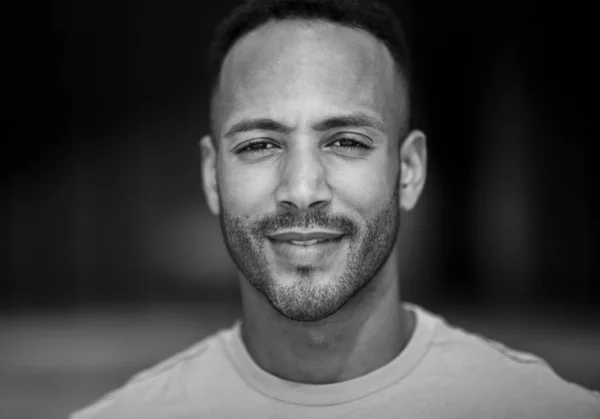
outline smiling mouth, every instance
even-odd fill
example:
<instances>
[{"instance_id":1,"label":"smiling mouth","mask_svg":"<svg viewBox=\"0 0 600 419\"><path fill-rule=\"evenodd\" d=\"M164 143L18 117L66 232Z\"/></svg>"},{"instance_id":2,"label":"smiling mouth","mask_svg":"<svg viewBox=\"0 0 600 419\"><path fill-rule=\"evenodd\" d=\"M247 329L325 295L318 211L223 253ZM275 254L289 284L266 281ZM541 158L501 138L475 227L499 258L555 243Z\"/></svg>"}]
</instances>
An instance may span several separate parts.
<instances>
[{"instance_id":1,"label":"smiling mouth","mask_svg":"<svg viewBox=\"0 0 600 419\"><path fill-rule=\"evenodd\" d=\"M310 240L290 240L285 242L291 243L295 245L308 246L323 242L333 240L331 239L314 239Z\"/></svg>"},{"instance_id":2,"label":"smiling mouth","mask_svg":"<svg viewBox=\"0 0 600 419\"><path fill-rule=\"evenodd\" d=\"M332 231L315 230L311 231L282 231L267 235L270 240L278 242L284 242L291 243L298 245L308 246L328 241L336 240L344 236L343 232Z\"/></svg>"},{"instance_id":3,"label":"smiling mouth","mask_svg":"<svg viewBox=\"0 0 600 419\"><path fill-rule=\"evenodd\" d=\"M327 264L333 261L333 257L342 249L345 235L332 235L328 237L323 236L316 238L285 237L286 240L271 237L267 237L272 250L278 259L291 266L306 265L317 266Z\"/></svg>"},{"instance_id":4,"label":"smiling mouth","mask_svg":"<svg viewBox=\"0 0 600 419\"><path fill-rule=\"evenodd\" d=\"M329 238L298 239L286 239L288 240L275 239L269 236L268 239L273 245L277 247L281 246L300 249L314 249L318 249L323 250L332 245L336 245L340 243L345 235L340 235L340 236Z\"/></svg>"},{"instance_id":5,"label":"smiling mouth","mask_svg":"<svg viewBox=\"0 0 600 419\"><path fill-rule=\"evenodd\" d=\"M330 244L339 243L345 235L340 236L335 238L325 238L306 240L279 240L268 237L269 241L275 245L286 245L298 247L321 247Z\"/></svg>"},{"instance_id":6,"label":"smiling mouth","mask_svg":"<svg viewBox=\"0 0 600 419\"><path fill-rule=\"evenodd\" d=\"M332 261L334 256L342 247L343 240L346 235L341 231L318 229L310 230L281 230L273 233L266 236L271 245L271 248L278 259L291 266L306 265L323 265Z\"/></svg>"}]
</instances>

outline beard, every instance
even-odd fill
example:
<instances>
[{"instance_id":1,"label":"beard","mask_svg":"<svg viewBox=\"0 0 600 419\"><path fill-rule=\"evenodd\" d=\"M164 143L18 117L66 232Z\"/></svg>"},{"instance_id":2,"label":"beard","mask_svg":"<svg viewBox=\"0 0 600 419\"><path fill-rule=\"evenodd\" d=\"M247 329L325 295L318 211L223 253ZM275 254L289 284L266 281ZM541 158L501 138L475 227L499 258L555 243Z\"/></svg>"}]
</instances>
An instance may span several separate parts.
<instances>
[{"instance_id":1,"label":"beard","mask_svg":"<svg viewBox=\"0 0 600 419\"><path fill-rule=\"evenodd\" d=\"M270 304L278 313L291 320L301 322L315 322L329 317L341 308L357 294L373 279L392 253L399 232L400 218L398 179L393 196L385 204L371 212L369 217L360 224L346 215L322 212L287 213L267 215L252 219L248 217L237 217L227 212L221 201L220 222L226 246L236 266L250 284L267 299ZM335 274L319 271L310 265L296 266L292 273L295 277L291 284L282 284L278 277L281 273L267 257L267 235L282 229L295 229L311 229L318 228L343 232L348 245L346 254L341 256L342 272ZM326 281L317 281L316 275L327 275Z\"/></svg>"}]
</instances>

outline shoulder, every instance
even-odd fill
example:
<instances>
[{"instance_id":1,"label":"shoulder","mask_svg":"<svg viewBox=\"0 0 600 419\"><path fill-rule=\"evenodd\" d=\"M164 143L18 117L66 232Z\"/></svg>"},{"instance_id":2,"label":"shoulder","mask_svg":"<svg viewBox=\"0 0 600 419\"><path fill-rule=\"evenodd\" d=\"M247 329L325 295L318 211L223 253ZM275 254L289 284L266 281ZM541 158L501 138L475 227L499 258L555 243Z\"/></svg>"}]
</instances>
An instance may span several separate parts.
<instances>
[{"instance_id":1,"label":"shoulder","mask_svg":"<svg viewBox=\"0 0 600 419\"><path fill-rule=\"evenodd\" d=\"M140 406L144 406L149 412L161 405L168 405L183 394L181 389L187 385L190 380L195 381L195 385L202 385L202 379L218 376L228 364L226 357L219 341L223 334L230 333L234 327L218 332L209 336L190 347L133 376L122 386L105 395L90 405L71 414L69 419L98 419L122 417L129 417L128 412L134 417L138 414Z\"/></svg>"},{"instance_id":2,"label":"shoulder","mask_svg":"<svg viewBox=\"0 0 600 419\"><path fill-rule=\"evenodd\" d=\"M468 397L477 396L481 403L511 411L524 417L545 417L596 418L600 417L600 394L565 380L557 374L545 360L536 355L511 348L502 343L448 324L443 318L427 313L436 318L436 333L431 345L429 358L430 368L436 368L450 380L455 389Z\"/></svg>"}]
</instances>

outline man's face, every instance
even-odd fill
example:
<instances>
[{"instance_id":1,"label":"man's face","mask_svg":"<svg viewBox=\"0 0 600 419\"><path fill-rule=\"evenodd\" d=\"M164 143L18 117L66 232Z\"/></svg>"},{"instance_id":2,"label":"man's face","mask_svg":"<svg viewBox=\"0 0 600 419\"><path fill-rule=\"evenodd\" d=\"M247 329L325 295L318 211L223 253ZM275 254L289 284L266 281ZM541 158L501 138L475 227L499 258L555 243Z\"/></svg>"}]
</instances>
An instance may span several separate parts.
<instances>
[{"instance_id":1,"label":"man's face","mask_svg":"<svg viewBox=\"0 0 600 419\"><path fill-rule=\"evenodd\" d=\"M403 89L396 75L393 59L384 45L368 33L333 24L285 21L268 23L247 35L235 44L223 64L220 88L214 113L220 145L216 166L219 214L226 245L238 269L255 289L262 293L276 310L287 318L298 321L317 321L333 314L370 281L392 253L400 222L398 143L404 110Z\"/></svg>"}]
</instances>

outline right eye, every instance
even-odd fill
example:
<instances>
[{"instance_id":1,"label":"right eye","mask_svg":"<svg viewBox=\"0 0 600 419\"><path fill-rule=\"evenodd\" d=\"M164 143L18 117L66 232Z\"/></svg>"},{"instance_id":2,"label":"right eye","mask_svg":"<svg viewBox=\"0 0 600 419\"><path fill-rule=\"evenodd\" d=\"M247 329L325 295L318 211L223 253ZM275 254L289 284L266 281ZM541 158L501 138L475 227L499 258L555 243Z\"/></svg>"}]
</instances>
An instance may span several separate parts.
<instances>
[{"instance_id":1,"label":"right eye","mask_svg":"<svg viewBox=\"0 0 600 419\"><path fill-rule=\"evenodd\" d=\"M258 141L254 141L247 143L241 147L236 150L236 154L257 154L264 153L276 147L272 142L262 141Z\"/></svg>"}]
</instances>

